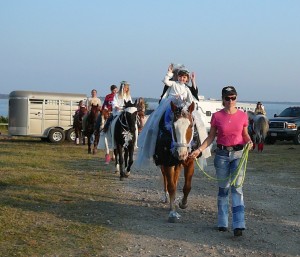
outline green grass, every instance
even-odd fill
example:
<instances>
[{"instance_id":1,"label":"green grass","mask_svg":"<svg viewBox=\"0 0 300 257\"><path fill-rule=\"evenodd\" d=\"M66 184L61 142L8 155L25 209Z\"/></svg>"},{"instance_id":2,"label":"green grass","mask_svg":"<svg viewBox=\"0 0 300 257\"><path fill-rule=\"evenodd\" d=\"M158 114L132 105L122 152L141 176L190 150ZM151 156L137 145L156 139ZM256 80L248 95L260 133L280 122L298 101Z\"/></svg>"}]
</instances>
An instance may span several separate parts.
<instances>
[{"instance_id":1,"label":"green grass","mask_svg":"<svg viewBox=\"0 0 300 257\"><path fill-rule=\"evenodd\" d=\"M113 195L108 185L114 183L109 176L105 176L103 161L103 153L99 153L95 156L87 155L87 146L78 146L68 143L59 145L42 142L38 139L34 140L23 138L12 139L0 142L0 256L92 256L97 254L101 256L102 249L115 235L101 215L101 209L110 201L108 196Z\"/></svg>"}]
</instances>

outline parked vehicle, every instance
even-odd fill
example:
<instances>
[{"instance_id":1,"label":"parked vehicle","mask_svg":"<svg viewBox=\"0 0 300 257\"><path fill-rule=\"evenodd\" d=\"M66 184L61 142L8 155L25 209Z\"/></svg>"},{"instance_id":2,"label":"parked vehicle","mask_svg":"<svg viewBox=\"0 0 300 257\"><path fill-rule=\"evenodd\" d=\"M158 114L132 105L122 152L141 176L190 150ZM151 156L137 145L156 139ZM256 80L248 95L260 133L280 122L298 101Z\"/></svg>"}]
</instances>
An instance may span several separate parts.
<instances>
[{"instance_id":1,"label":"parked vehicle","mask_svg":"<svg viewBox=\"0 0 300 257\"><path fill-rule=\"evenodd\" d=\"M266 138L266 142L270 144L274 144L277 140L281 140L281 141L285 140L289 141L292 140L295 144L299 145L300 143L300 106L292 106L294 107L289 107L283 110L279 115L275 114L273 118L269 120L269 130Z\"/></svg>"},{"instance_id":2,"label":"parked vehicle","mask_svg":"<svg viewBox=\"0 0 300 257\"><path fill-rule=\"evenodd\" d=\"M9 94L9 116L8 133L12 136L24 136L39 137L43 140L48 140L54 143L59 143L65 140L71 141L75 141L75 133L73 127L73 116L78 107L79 100L86 100L87 96L83 94L39 92L31 91L14 91Z\"/></svg>"}]
</instances>

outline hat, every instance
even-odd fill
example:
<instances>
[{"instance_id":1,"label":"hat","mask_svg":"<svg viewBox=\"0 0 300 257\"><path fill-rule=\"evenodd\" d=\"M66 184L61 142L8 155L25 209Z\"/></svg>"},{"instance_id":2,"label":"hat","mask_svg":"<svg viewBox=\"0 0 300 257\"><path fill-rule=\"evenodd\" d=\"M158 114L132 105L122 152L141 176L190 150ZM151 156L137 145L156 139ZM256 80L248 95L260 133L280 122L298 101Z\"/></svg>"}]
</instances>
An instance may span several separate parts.
<instances>
[{"instance_id":1,"label":"hat","mask_svg":"<svg viewBox=\"0 0 300 257\"><path fill-rule=\"evenodd\" d=\"M189 71L185 69L182 69L178 70L178 74L177 72L178 76L184 76L185 75L189 77Z\"/></svg>"},{"instance_id":2,"label":"hat","mask_svg":"<svg viewBox=\"0 0 300 257\"><path fill-rule=\"evenodd\" d=\"M118 87L115 85L111 85L110 90L111 88L111 92L112 91Z\"/></svg>"},{"instance_id":3,"label":"hat","mask_svg":"<svg viewBox=\"0 0 300 257\"><path fill-rule=\"evenodd\" d=\"M130 83L126 81L121 81L120 84L123 85L125 84L130 85Z\"/></svg>"},{"instance_id":4,"label":"hat","mask_svg":"<svg viewBox=\"0 0 300 257\"><path fill-rule=\"evenodd\" d=\"M223 88L222 91L222 97L233 95L237 95L236 89L232 86L227 86Z\"/></svg>"},{"instance_id":5,"label":"hat","mask_svg":"<svg viewBox=\"0 0 300 257\"><path fill-rule=\"evenodd\" d=\"M262 103L261 102L257 102L257 105L262 105Z\"/></svg>"}]
</instances>

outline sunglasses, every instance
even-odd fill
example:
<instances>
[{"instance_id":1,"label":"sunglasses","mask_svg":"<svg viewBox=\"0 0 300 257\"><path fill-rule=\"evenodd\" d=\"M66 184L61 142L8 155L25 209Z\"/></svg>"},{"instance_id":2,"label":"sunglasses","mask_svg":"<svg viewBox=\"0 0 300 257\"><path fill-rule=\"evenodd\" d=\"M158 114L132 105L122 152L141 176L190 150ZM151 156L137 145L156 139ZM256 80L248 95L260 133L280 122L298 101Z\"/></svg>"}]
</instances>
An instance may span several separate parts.
<instances>
[{"instance_id":1,"label":"sunglasses","mask_svg":"<svg viewBox=\"0 0 300 257\"><path fill-rule=\"evenodd\" d=\"M229 100L234 101L236 100L236 96L230 97L227 96L223 98L227 101L231 101Z\"/></svg>"}]
</instances>

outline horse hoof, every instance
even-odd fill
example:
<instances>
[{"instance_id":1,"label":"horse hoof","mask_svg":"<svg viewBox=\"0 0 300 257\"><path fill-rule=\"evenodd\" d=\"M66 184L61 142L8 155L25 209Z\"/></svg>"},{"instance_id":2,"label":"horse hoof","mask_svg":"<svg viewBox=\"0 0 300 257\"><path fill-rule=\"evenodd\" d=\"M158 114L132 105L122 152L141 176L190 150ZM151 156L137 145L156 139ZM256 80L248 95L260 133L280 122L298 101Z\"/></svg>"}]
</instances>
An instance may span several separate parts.
<instances>
[{"instance_id":1,"label":"horse hoof","mask_svg":"<svg viewBox=\"0 0 300 257\"><path fill-rule=\"evenodd\" d=\"M129 177L130 173L131 172L126 172L125 175L125 177Z\"/></svg>"},{"instance_id":2,"label":"horse hoof","mask_svg":"<svg viewBox=\"0 0 300 257\"><path fill-rule=\"evenodd\" d=\"M188 206L187 202L186 204L180 203L179 202L179 207L182 209L186 209Z\"/></svg>"},{"instance_id":3,"label":"horse hoof","mask_svg":"<svg viewBox=\"0 0 300 257\"><path fill-rule=\"evenodd\" d=\"M116 169L115 173L118 173L120 170L119 164L116 165Z\"/></svg>"},{"instance_id":4,"label":"horse hoof","mask_svg":"<svg viewBox=\"0 0 300 257\"><path fill-rule=\"evenodd\" d=\"M178 219L176 218L178 217L169 217L168 220L169 223L176 223Z\"/></svg>"}]
</instances>

